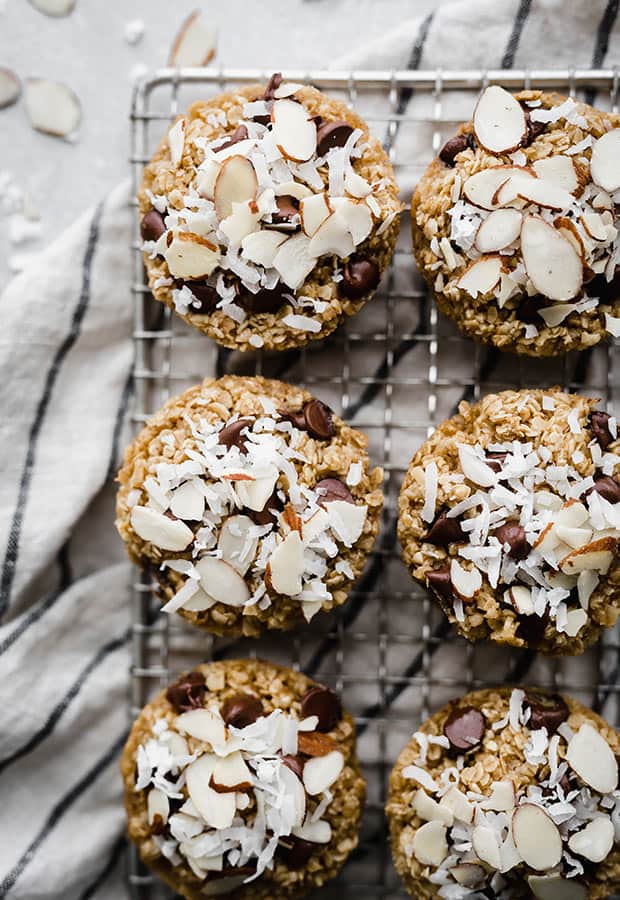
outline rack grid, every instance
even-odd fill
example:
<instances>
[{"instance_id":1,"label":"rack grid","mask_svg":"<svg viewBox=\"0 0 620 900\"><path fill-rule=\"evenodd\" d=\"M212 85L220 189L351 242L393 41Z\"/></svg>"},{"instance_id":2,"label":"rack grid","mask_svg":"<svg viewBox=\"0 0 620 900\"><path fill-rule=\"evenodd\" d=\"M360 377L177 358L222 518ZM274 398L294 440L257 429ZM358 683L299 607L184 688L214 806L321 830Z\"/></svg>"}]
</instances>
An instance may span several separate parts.
<instances>
[{"instance_id":1,"label":"rack grid","mask_svg":"<svg viewBox=\"0 0 620 900\"><path fill-rule=\"evenodd\" d=\"M130 716L177 674L206 659L259 655L297 668L335 687L358 722L359 754L368 783L368 799L358 847L338 880L319 892L320 898L362 898L393 900L405 897L391 863L383 814L387 777L398 753L420 721L452 697L476 687L521 681L570 691L618 725L620 639L614 630L580 659L546 659L526 651L471 645L456 637L426 593L412 582L399 557L395 533L398 490L412 453L440 421L457 410L458 402L507 388L559 386L598 397L612 410L616 402L618 346L612 343L554 361L507 356L468 340L438 313L415 268L410 249L410 221L404 213L396 255L376 298L328 339L302 350L274 355L258 351L243 354L222 350L153 300L145 280L136 214L132 246L134 322L134 428L139 428L168 397L215 373L261 374L304 385L369 436L371 459L385 470L385 503L381 532L365 572L344 607L293 635L268 637L258 641L215 639L194 631L179 618L162 615L149 578L140 575L132 586L133 625ZM615 112L618 108L618 70L566 70L337 72L288 70L283 73L288 80L308 82L356 107L387 149L406 203L419 176L457 124L471 113L478 92L491 81L512 89L545 88L585 98ZM131 114L131 175L135 194L144 168L169 122L191 102L270 77L267 71L239 69L162 69L142 79L134 90ZM143 868L132 849L127 865L131 896L155 900L171 894Z\"/></svg>"}]
</instances>

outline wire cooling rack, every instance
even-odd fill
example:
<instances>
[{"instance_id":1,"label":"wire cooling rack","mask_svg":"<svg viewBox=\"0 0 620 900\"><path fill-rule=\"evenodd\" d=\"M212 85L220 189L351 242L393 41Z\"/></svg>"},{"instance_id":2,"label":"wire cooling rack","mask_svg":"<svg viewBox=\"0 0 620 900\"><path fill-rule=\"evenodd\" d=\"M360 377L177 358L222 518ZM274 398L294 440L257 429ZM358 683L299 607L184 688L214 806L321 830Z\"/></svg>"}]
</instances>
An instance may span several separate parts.
<instances>
[{"instance_id":1,"label":"wire cooling rack","mask_svg":"<svg viewBox=\"0 0 620 900\"><path fill-rule=\"evenodd\" d=\"M412 453L440 421L454 412L460 400L476 400L486 393L509 388L560 385L569 390L599 397L612 409L615 403L618 350L614 343L552 361L506 356L465 339L434 307L415 268L410 249L410 222L405 214L394 262L376 298L328 339L302 350L274 355L223 351L153 300L146 284L140 252L137 215L132 246L135 356L133 422L137 429L168 397L215 373L263 374L306 386L369 437L371 459L385 470L383 526L372 557L346 606L328 617L318 616L305 630L258 641L213 639L186 626L180 618L161 615L148 578L133 584L133 663L131 673L131 715L178 673L205 659L259 655L289 665L335 687L358 722L359 754L368 783L368 796L359 845L338 880L318 893L321 898L404 898L391 862L383 815L387 778L396 757L421 720L451 698L476 687L524 682L568 691L618 724L619 638L612 632L581 658L548 660L530 652L468 644L456 636L427 594L413 583L399 558L395 532L398 490ZM285 71L286 79L309 82L355 106L388 150L405 203L421 173L461 120L469 116L479 90L491 81L512 89L539 87L572 94L617 111L619 74L615 70L535 71L493 71L313 72ZM131 172L136 190L144 167L169 123L189 102L270 77L268 70L164 70L142 80L134 91L131 118ZM170 895L130 854L128 876L132 894L149 900Z\"/></svg>"}]
</instances>

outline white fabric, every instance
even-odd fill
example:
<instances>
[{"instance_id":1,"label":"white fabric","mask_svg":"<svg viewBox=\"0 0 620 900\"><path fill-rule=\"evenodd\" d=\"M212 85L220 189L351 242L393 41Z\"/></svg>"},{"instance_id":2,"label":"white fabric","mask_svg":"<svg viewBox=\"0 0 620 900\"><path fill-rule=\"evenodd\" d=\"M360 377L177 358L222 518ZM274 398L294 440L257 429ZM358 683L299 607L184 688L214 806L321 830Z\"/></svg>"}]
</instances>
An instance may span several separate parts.
<instances>
[{"instance_id":1,"label":"white fabric","mask_svg":"<svg viewBox=\"0 0 620 900\"><path fill-rule=\"evenodd\" d=\"M122 860L123 815L117 761L127 722L129 595L130 570L113 528L113 474L129 431L125 425L131 360L130 221L127 185L118 186L96 210L90 210L6 288L1 298L0 379L2 406L0 546L6 547L0 591L0 796L0 895L12 898L117 898L125 895ZM434 16L395 24L366 48L331 65L335 68L453 68L611 64L620 46L613 2L463 0L440 7ZM316 2L317 52L329 5ZM204 339L201 375L212 374L214 355ZM408 736L404 731L390 736L389 751L395 753ZM357 410L357 421L371 422L375 409ZM395 433L393 452L410 456L414 447L400 447ZM361 684L363 707L373 703L368 686ZM411 419L411 411L403 396L399 415ZM369 358L359 361L371 372L376 362ZM455 666L446 655L444 672L450 673ZM302 372L294 368L285 375L293 379ZM460 116L470 113L471 95ZM317 67L330 62L317 57Z\"/></svg>"}]
</instances>

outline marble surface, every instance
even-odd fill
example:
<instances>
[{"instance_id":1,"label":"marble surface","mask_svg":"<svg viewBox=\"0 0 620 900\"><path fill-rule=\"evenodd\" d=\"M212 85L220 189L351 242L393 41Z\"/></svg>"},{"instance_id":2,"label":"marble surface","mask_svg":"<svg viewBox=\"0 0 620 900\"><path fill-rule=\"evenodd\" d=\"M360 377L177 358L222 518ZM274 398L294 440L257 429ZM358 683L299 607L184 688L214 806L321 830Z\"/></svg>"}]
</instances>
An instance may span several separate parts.
<instances>
[{"instance_id":1,"label":"marble surface","mask_svg":"<svg viewBox=\"0 0 620 900\"><path fill-rule=\"evenodd\" d=\"M71 142L41 134L30 128L22 102L0 112L0 284L4 284L13 270L28 263L28 256L44 247L80 214L127 174L128 120L132 78L140 68L152 69L165 64L174 34L187 14L194 8L193 3L170 3L166 0L134 0L130 2L79 0L68 18L48 18L24 0L0 0L0 66L10 66L21 78L44 77L65 82L79 96L84 113L77 138ZM341 55L367 44L403 19L423 15L438 3L432 0L298 0L213 0L201 7L218 29L218 51L216 64L238 67L332 67ZM10 241L11 217L6 214L8 180L15 190L27 192L29 203L40 216L40 234L22 242ZM137 44L131 45L124 34L129 22L142 21L145 33Z\"/></svg>"}]
</instances>

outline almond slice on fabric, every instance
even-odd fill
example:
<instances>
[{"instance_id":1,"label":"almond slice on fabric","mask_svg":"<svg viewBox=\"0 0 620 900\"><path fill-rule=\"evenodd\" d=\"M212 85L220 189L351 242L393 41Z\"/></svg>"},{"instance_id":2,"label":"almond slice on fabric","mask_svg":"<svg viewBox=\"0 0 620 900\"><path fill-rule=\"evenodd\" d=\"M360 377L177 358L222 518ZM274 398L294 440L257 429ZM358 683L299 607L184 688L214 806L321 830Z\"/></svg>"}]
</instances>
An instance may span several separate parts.
<instances>
[{"instance_id":1,"label":"almond slice on fabric","mask_svg":"<svg viewBox=\"0 0 620 900\"><path fill-rule=\"evenodd\" d=\"M173 519L149 507L141 506L134 506L131 511L130 522L134 531L139 537L160 549L178 552L185 550L193 541L194 535L191 529L182 521Z\"/></svg>"},{"instance_id":2,"label":"almond slice on fabric","mask_svg":"<svg viewBox=\"0 0 620 900\"><path fill-rule=\"evenodd\" d=\"M202 756L190 764L186 770L187 788L190 798L202 817L211 828L218 829L229 828L232 824L236 811L235 793L219 793L209 786L217 759L214 755L208 754Z\"/></svg>"},{"instance_id":3,"label":"almond slice on fabric","mask_svg":"<svg viewBox=\"0 0 620 900\"><path fill-rule=\"evenodd\" d=\"M296 101L288 99L275 100L271 114L271 118L273 125L273 134L276 145L284 157L295 162L303 162L309 160L316 150L317 131L315 122L311 119L305 107Z\"/></svg>"},{"instance_id":4,"label":"almond slice on fabric","mask_svg":"<svg viewBox=\"0 0 620 900\"><path fill-rule=\"evenodd\" d=\"M498 206L494 199L499 189L514 175L521 174L525 177L536 178L535 174L532 170L514 166L494 166L482 170L470 176L466 180L463 185L463 194L470 203L483 209L492 210Z\"/></svg>"},{"instance_id":5,"label":"almond slice on fabric","mask_svg":"<svg viewBox=\"0 0 620 900\"><path fill-rule=\"evenodd\" d=\"M478 230L475 241L475 246L478 251L484 254L491 253L504 249L514 242L520 235L522 224L522 214L519 210L507 208L492 211L488 217L483 221Z\"/></svg>"},{"instance_id":6,"label":"almond slice on fabric","mask_svg":"<svg viewBox=\"0 0 620 900\"><path fill-rule=\"evenodd\" d=\"M446 858L448 854L447 831L445 825L436 821L426 823L418 828L414 835L412 845L413 854L422 865L439 866Z\"/></svg>"},{"instance_id":7,"label":"almond slice on fabric","mask_svg":"<svg viewBox=\"0 0 620 900\"><path fill-rule=\"evenodd\" d=\"M307 277L317 264L317 257L309 252L310 239L303 232L292 236L280 246L272 265L278 272L283 282L293 291L297 290L304 282Z\"/></svg>"},{"instance_id":8,"label":"almond slice on fabric","mask_svg":"<svg viewBox=\"0 0 620 900\"><path fill-rule=\"evenodd\" d=\"M602 735L589 724L585 722L571 739L566 750L566 760L582 781L594 790L602 794L610 793L615 790L618 784L618 765L612 749Z\"/></svg>"},{"instance_id":9,"label":"almond slice on fabric","mask_svg":"<svg viewBox=\"0 0 620 900\"><path fill-rule=\"evenodd\" d=\"M532 893L537 900L587 900L588 892L584 886L573 878L569 879L565 879L558 875L552 875L548 876L529 876L527 880Z\"/></svg>"},{"instance_id":10,"label":"almond slice on fabric","mask_svg":"<svg viewBox=\"0 0 620 900\"><path fill-rule=\"evenodd\" d=\"M339 777L344 767L345 760L343 754L339 751L335 750L323 756L313 757L305 763L303 771L303 783L307 792L311 796L317 796L330 788Z\"/></svg>"},{"instance_id":11,"label":"almond slice on fabric","mask_svg":"<svg viewBox=\"0 0 620 900\"><path fill-rule=\"evenodd\" d=\"M228 606L239 607L244 605L250 597L250 592L246 583L236 569L222 559L206 556L196 561L195 566L199 574L202 588L214 600Z\"/></svg>"},{"instance_id":12,"label":"almond slice on fabric","mask_svg":"<svg viewBox=\"0 0 620 900\"><path fill-rule=\"evenodd\" d=\"M75 134L80 124L81 118L81 104L75 93L63 83L42 79L26 79L24 87L24 101L27 115L33 128L46 134L59 137L68 137Z\"/></svg>"},{"instance_id":13,"label":"almond slice on fabric","mask_svg":"<svg viewBox=\"0 0 620 900\"><path fill-rule=\"evenodd\" d=\"M299 594L302 589L302 577L304 569L304 563L303 544L298 531L291 531L272 553L268 560L269 580L273 589L276 593L291 596Z\"/></svg>"},{"instance_id":14,"label":"almond slice on fabric","mask_svg":"<svg viewBox=\"0 0 620 900\"><path fill-rule=\"evenodd\" d=\"M238 155L234 155L227 158L222 164L215 180L214 187L214 201L217 216L220 220L230 216L233 211L233 203L241 203L256 199L258 188L258 182L256 172L251 162L245 157Z\"/></svg>"},{"instance_id":15,"label":"almond slice on fabric","mask_svg":"<svg viewBox=\"0 0 620 900\"><path fill-rule=\"evenodd\" d=\"M491 153L502 154L517 150L527 135L527 123L525 113L516 99L507 91L496 85L491 85L484 90L478 102L474 113L473 122L474 131L479 144Z\"/></svg>"},{"instance_id":16,"label":"almond slice on fabric","mask_svg":"<svg viewBox=\"0 0 620 900\"><path fill-rule=\"evenodd\" d=\"M0 67L0 109L6 108L14 104L19 99L22 90L20 81L17 75L11 69L4 67Z\"/></svg>"},{"instance_id":17,"label":"almond slice on fabric","mask_svg":"<svg viewBox=\"0 0 620 900\"><path fill-rule=\"evenodd\" d=\"M215 55L217 34L216 30L210 26L199 10L194 10L183 22L174 40L167 65L174 67L195 67L206 66Z\"/></svg>"},{"instance_id":18,"label":"almond slice on fabric","mask_svg":"<svg viewBox=\"0 0 620 900\"><path fill-rule=\"evenodd\" d=\"M43 14L52 17L65 17L71 14L74 9L76 4L76 0L29 0L30 5Z\"/></svg>"},{"instance_id":19,"label":"almond slice on fabric","mask_svg":"<svg viewBox=\"0 0 620 900\"><path fill-rule=\"evenodd\" d=\"M568 156L560 154L537 160L532 163L532 167L539 178L552 183L572 194L576 193L580 183L573 159Z\"/></svg>"},{"instance_id":20,"label":"almond slice on fabric","mask_svg":"<svg viewBox=\"0 0 620 900\"><path fill-rule=\"evenodd\" d=\"M561 301L570 300L577 296L581 289L583 281L583 269L581 259L574 247L552 226L538 216L525 216L521 232L521 247L524 264L528 275L537 291L552 300Z\"/></svg>"},{"instance_id":21,"label":"almond slice on fabric","mask_svg":"<svg viewBox=\"0 0 620 900\"><path fill-rule=\"evenodd\" d=\"M568 846L572 852L595 863L601 863L612 850L615 840L615 831L613 823L609 816L603 815L592 820L581 830L572 834L568 842Z\"/></svg>"},{"instance_id":22,"label":"almond slice on fabric","mask_svg":"<svg viewBox=\"0 0 620 900\"><path fill-rule=\"evenodd\" d=\"M306 198L301 198L299 210L303 232L309 237L312 237L320 226L332 213L327 194L324 191Z\"/></svg>"},{"instance_id":23,"label":"almond slice on fabric","mask_svg":"<svg viewBox=\"0 0 620 900\"><path fill-rule=\"evenodd\" d=\"M562 839L560 831L555 823L544 809L532 803L523 803L514 812L512 818L512 834L515 845L524 862L532 868L538 871L545 871L553 868L558 865L562 857Z\"/></svg>"},{"instance_id":24,"label":"almond slice on fabric","mask_svg":"<svg viewBox=\"0 0 620 900\"><path fill-rule=\"evenodd\" d=\"M201 279L210 275L220 262L220 254L217 245L199 235L189 232L179 232L175 234L169 232L170 242L164 254L169 271L173 277Z\"/></svg>"},{"instance_id":25,"label":"almond slice on fabric","mask_svg":"<svg viewBox=\"0 0 620 900\"><path fill-rule=\"evenodd\" d=\"M560 569L566 574L570 575L592 570L605 575L608 571L617 547L617 538L607 537L595 540L567 554L560 562Z\"/></svg>"},{"instance_id":26,"label":"almond slice on fabric","mask_svg":"<svg viewBox=\"0 0 620 900\"><path fill-rule=\"evenodd\" d=\"M482 257L469 265L467 269L462 273L457 282L457 288L466 291L471 297L483 296L492 292L499 282L503 264L500 256Z\"/></svg>"},{"instance_id":27,"label":"almond slice on fabric","mask_svg":"<svg viewBox=\"0 0 620 900\"><path fill-rule=\"evenodd\" d=\"M620 167L619 163L620 155L620 129L616 128L608 132L597 140L593 145L590 166L591 177L594 183L609 193L613 193L620 188Z\"/></svg>"}]
</instances>

